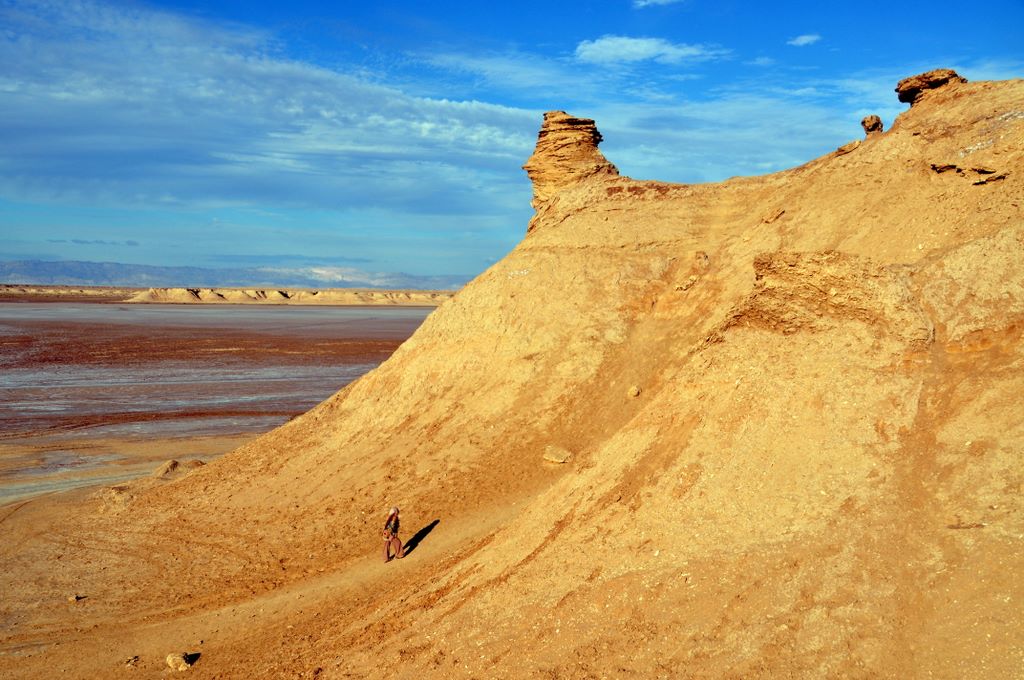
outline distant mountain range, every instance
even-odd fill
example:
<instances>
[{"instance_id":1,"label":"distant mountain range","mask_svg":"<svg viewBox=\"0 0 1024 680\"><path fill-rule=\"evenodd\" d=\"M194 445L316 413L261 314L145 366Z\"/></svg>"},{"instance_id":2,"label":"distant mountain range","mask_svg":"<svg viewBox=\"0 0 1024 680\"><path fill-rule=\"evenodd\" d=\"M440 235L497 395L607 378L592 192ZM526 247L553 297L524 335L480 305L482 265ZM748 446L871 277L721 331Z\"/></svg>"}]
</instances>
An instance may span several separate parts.
<instances>
[{"instance_id":1,"label":"distant mountain range","mask_svg":"<svg viewBox=\"0 0 1024 680\"><path fill-rule=\"evenodd\" d=\"M225 268L173 267L103 262L21 260L0 262L0 283L140 287L262 287L347 288L352 287L433 290L452 290L463 286L471 277L457 275L421 276L402 273L371 273L348 267L259 267Z\"/></svg>"}]
</instances>

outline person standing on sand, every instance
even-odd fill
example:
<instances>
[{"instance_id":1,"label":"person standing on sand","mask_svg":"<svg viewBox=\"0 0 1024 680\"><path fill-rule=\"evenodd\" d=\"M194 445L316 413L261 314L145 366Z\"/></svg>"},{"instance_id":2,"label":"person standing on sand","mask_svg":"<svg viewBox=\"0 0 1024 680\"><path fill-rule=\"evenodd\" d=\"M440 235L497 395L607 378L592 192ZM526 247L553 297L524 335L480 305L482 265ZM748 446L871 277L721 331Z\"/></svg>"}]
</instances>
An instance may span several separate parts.
<instances>
[{"instance_id":1,"label":"person standing on sand","mask_svg":"<svg viewBox=\"0 0 1024 680\"><path fill-rule=\"evenodd\" d=\"M392 550L394 553L394 557L400 559L404 557L404 550L401 541L398 536L400 522L399 517L399 507L391 507L387 516L383 531L384 545L384 561L389 562L392 558Z\"/></svg>"}]
</instances>

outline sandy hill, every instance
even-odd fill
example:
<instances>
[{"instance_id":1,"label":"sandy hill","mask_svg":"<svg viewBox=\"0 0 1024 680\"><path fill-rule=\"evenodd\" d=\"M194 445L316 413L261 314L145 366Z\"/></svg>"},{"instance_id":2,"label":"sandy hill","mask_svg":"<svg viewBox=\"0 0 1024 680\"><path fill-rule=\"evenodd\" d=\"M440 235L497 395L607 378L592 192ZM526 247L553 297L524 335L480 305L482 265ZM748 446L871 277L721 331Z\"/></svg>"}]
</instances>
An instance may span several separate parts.
<instances>
[{"instance_id":1,"label":"sandy hill","mask_svg":"<svg viewBox=\"0 0 1024 680\"><path fill-rule=\"evenodd\" d=\"M517 249L437 309L387 363L305 415L212 464L102 491L89 498L40 501L4 511L0 616L6 636L0 670L7 676L117 677L127 666L158 676L167 652L198 652L197 677L634 678L1010 678L1024 669L1024 519L1022 513L1024 266L1024 81L966 83L953 74L931 73L900 84L900 97L913 103L892 126L803 166L773 175L695 186L629 180L601 155L594 121L549 112L527 169L534 183L536 215ZM392 502L403 507L403 535L420 539L406 560L381 564L379 528Z\"/></svg>"}]
</instances>

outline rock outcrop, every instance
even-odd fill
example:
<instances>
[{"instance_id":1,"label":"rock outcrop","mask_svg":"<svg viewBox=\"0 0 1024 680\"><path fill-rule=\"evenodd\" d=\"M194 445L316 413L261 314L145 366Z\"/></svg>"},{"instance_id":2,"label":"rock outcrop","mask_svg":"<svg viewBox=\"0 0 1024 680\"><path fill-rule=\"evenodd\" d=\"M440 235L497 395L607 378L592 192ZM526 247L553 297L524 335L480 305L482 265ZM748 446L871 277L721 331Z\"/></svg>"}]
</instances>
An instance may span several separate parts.
<instances>
[{"instance_id":1,"label":"rock outcrop","mask_svg":"<svg viewBox=\"0 0 1024 680\"><path fill-rule=\"evenodd\" d=\"M563 111L546 112L534 152L523 167L533 184L533 207L537 209L564 189L595 175L618 176L618 170L597 148L603 138L592 119L576 118Z\"/></svg>"},{"instance_id":2,"label":"rock outcrop","mask_svg":"<svg viewBox=\"0 0 1024 680\"><path fill-rule=\"evenodd\" d=\"M912 107L926 91L937 89L953 83L966 83L966 79L960 76L953 69L937 69L903 79L898 83L895 89L900 102L909 103Z\"/></svg>"},{"instance_id":3,"label":"rock outcrop","mask_svg":"<svg viewBox=\"0 0 1024 680\"><path fill-rule=\"evenodd\" d=\"M866 136L869 137L874 134L877 134L883 132L883 124L881 118L878 116L873 114L863 118L861 124Z\"/></svg>"}]
</instances>

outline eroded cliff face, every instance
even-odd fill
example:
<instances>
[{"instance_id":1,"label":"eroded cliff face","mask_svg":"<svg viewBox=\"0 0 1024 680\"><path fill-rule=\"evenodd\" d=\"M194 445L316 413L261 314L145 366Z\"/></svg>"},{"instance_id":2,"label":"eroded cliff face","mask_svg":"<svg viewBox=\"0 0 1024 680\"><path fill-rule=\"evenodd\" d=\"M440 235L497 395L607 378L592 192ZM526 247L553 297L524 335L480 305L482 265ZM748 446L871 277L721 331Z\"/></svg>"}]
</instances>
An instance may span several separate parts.
<instances>
[{"instance_id":1,"label":"eroded cliff face","mask_svg":"<svg viewBox=\"0 0 1024 680\"><path fill-rule=\"evenodd\" d=\"M81 514L102 531L70 563L65 548L86 530L85 520L71 520L5 558L5 573L64 556L48 587L71 588L75 578L91 578L109 610L151 615L175 600L193 629L215 640L228 607L267 607L267 613L204 659L210 673L368 675L379 672L381 655L400 649L402 677L1014 677L1022 659L1024 425L1020 418L1024 380L1024 220L1024 81L966 83L951 77L930 87L890 128L790 171L708 185L676 185L621 177L599 152L593 122L549 113L527 170L535 183L535 216L528 235L514 251L437 309L387 363L304 416L224 458L170 483L145 485L97 500ZM382 512L397 502L409 528L430 531L408 559L384 567L375 563ZM116 589L94 574L97 563L122 579ZM155 556L133 572L122 554ZM163 537L202 537L202 550ZM160 564L175 564L175 580L160 579ZM560 450L563 465L544 461L547 450ZM304 595L301 612L280 603Z\"/></svg>"},{"instance_id":2,"label":"eroded cliff face","mask_svg":"<svg viewBox=\"0 0 1024 680\"><path fill-rule=\"evenodd\" d=\"M593 120L573 117L562 111L545 112L535 151L523 167L528 174L533 185L533 207L539 210L546 202L561 191L591 177L606 177L619 175L617 168L606 160L597 147L603 139Z\"/></svg>"}]
</instances>

